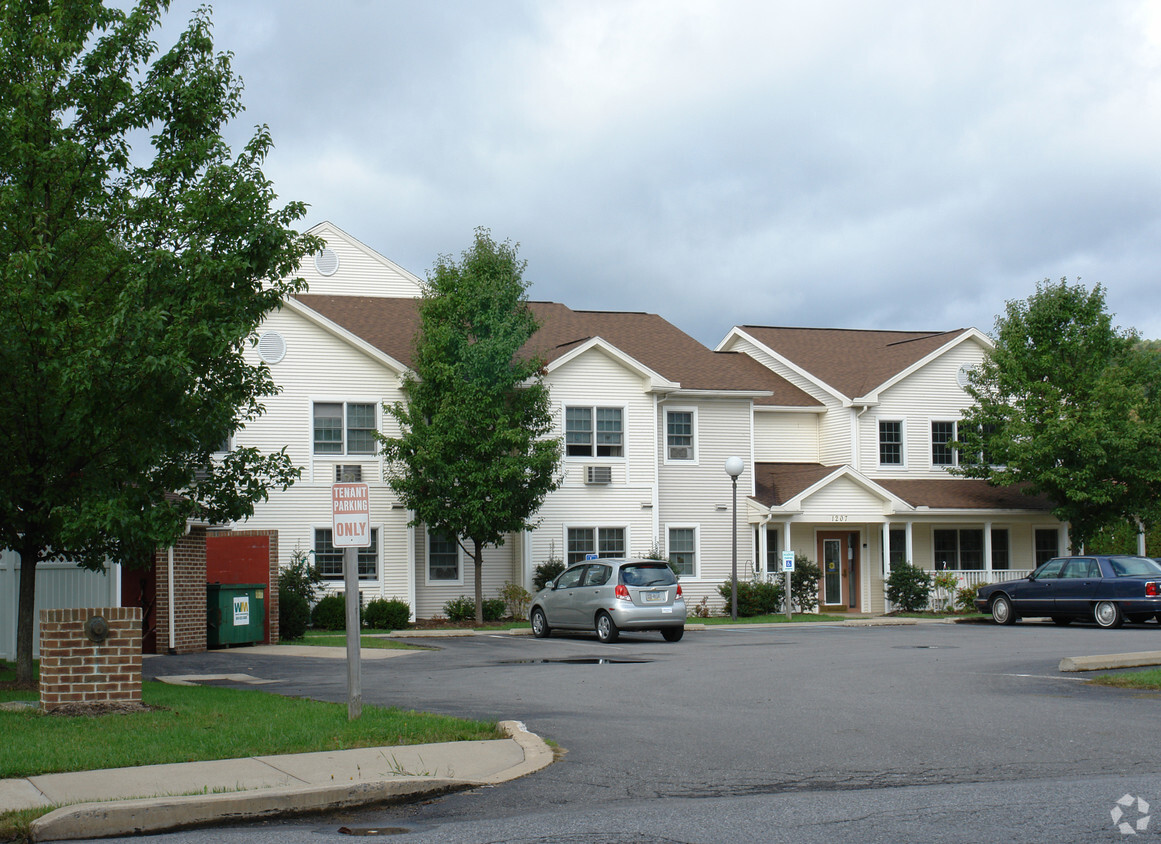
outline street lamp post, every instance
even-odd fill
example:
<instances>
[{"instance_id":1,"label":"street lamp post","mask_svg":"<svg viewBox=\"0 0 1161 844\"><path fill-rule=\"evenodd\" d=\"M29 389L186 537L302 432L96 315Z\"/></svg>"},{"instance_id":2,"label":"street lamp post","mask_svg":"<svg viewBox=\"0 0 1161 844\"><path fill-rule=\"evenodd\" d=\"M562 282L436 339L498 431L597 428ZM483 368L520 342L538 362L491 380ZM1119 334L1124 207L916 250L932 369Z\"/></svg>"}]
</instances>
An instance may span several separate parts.
<instances>
[{"instance_id":1,"label":"street lamp post","mask_svg":"<svg viewBox=\"0 0 1161 844\"><path fill-rule=\"evenodd\" d=\"M725 471L732 479L732 559L731 580L732 584L731 605L731 620L737 621L737 591L738 587L737 570L737 479L744 469L744 461L738 457L730 457L725 462Z\"/></svg>"}]
</instances>

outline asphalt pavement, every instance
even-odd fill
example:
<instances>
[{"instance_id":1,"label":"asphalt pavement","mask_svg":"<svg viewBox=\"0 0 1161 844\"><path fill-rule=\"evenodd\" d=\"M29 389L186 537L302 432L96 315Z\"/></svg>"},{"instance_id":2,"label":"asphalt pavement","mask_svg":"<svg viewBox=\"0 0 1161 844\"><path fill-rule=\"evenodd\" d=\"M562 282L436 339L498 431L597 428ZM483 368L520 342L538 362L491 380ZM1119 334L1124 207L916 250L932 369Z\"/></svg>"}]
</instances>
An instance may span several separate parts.
<instances>
[{"instance_id":1,"label":"asphalt pavement","mask_svg":"<svg viewBox=\"0 0 1161 844\"><path fill-rule=\"evenodd\" d=\"M32 837L37 841L80 839L119 836L395 802L411 802L446 793L509 781L542 770L554 761L553 749L518 721L502 721L501 726L509 737L501 740L358 749L46 775L0 781L0 810L60 806L32 823ZM1131 665L1161 664L1161 650L1138 653L1071 657L1061 662L1060 671L1090 670ZM278 646L231 650L238 655L264 653L288 657L345 658L345 649ZM845 625L911 625L925 622L910 619L862 618L848 620ZM168 677L171 683L223 680L245 683L254 679L238 675ZM399 652L363 650L364 658L380 659Z\"/></svg>"}]
</instances>

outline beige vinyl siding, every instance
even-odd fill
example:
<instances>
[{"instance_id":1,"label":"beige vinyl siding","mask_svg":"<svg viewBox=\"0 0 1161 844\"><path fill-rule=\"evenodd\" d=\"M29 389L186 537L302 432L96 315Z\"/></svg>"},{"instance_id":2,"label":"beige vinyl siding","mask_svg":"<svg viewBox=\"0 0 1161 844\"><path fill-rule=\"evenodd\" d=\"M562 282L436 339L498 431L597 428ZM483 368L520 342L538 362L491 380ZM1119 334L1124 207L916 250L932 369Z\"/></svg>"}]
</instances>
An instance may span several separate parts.
<instances>
[{"instance_id":1,"label":"beige vinyl siding","mask_svg":"<svg viewBox=\"0 0 1161 844\"><path fill-rule=\"evenodd\" d=\"M443 606L447 601L463 596L475 599L475 568L471 557L461 550L460 563L461 583L433 583L427 581L427 531L420 526L414 530L415 540L415 580L417 587L415 614L417 618L432 618L438 616L447 616ZM520 544L518 537L510 537L503 546L484 548L483 553L482 581L484 600L495 599L506 582L519 582L519 568L518 564Z\"/></svg>"},{"instance_id":2,"label":"beige vinyl siding","mask_svg":"<svg viewBox=\"0 0 1161 844\"><path fill-rule=\"evenodd\" d=\"M412 298L420 295L420 280L412 274L335 228L324 223L311 230L327 241L327 246L339 259L338 271L327 277L317 271L314 256L307 256L303 261L298 274L307 282L309 293L355 296L403 297Z\"/></svg>"},{"instance_id":3,"label":"beige vinyl siding","mask_svg":"<svg viewBox=\"0 0 1161 844\"><path fill-rule=\"evenodd\" d=\"M269 370L282 392L264 399L266 413L237 433L236 445L256 447L269 454L285 447L293 463L302 469L302 476L289 490L272 495L268 501L256 503L254 515L236 527L279 530L279 565L287 566L295 549L312 550L315 528L331 525L330 491L336 464L359 464L362 468L362 481L369 485L372 526L380 529L380 565L382 581L360 583L365 595L407 598L406 511L391 509L397 499L384 481L381 459L375 454L314 455L313 450L313 401L359 401L376 405L379 429L398 430L380 408L383 401L400 398L397 374L287 308L269 315L259 333L276 330L286 341L286 356ZM258 362L257 350L248 347L245 353L249 362Z\"/></svg>"},{"instance_id":4,"label":"beige vinyl siding","mask_svg":"<svg viewBox=\"0 0 1161 844\"><path fill-rule=\"evenodd\" d=\"M655 481L653 461L653 399L645 393L644 379L597 349L592 349L550 373L544 380L551 392L551 401L556 420L556 434L564 439L565 407L616 407L622 409L623 457L598 456L574 457L562 456L563 486L569 488L585 485L585 466L607 466L612 468L612 486L647 486Z\"/></svg>"},{"instance_id":5,"label":"beige vinyl siding","mask_svg":"<svg viewBox=\"0 0 1161 844\"><path fill-rule=\"evenodd\" d=\"M804 499L802 505L802 520L828 524L833 524L835 530L847 530L847 521L857 522L860 517L881 519L883 514L883 503L880 499L849 478L843 477L829 484L814 494Z\"/></svg>"},{"instance_id":6,"label":"beige vinyl siding","mask_svg":"<svg viewBox=\"0 0 1161 844\"><path fill-rule=\"evenodd\" d=\"M699 543L698 577L682 577L682 588L689 606L707 597L711 605L721 602L716 587L731 576L731 545L732 483L724 468L726 460L733 456L741 457L745 468L737 483L738 551L739 576L749 578L754 557L752 530L747 521L747 500L753 490L751 439L752 407L748 400L719 399L691 403L674 399L673 407L696 407L698 460L696 464L664 463L665 403L661 403L658 416L659 466L659 505L658 520L662 547L668 540L667 526L697 526Z\"/></svg>"},{"instance_id":7,"label":"beige vinyl siding","mask_svg":"<svg viewBox=\"0 0 1161 844\"><path fill-rule=\"evenodd\" d=\"M754 438L755 458L756 462L818 462L820 458L819 444L820 436L820 415L813 413L799 413L779 411L756 411L754 415Z\"/></svg>"},{"instance_id":8,"label":"beige vinyl siding","mask_svg":"<svg viewBox=\"0 0 1161 844\"><path fill-rule=\"evenodd\" d=\"M983 350L975 341L967 340L883 392L879 404L859 418L860 470L869 475L883 477L946 476L946 469L932 466L931 451L931 422L937 420L958 420L971 402L970 396L957 384L957 374L962 365L976 366L983 358ZM904 422L905 465L901 466L879 466L879 420L899 420Z\"/></svg>"},{"instance_id":9,"label":"beige vinyl siding","mask_svg":"<svg viewBox=\"0 0 1161 844\"><path fill-rule=\"evenodd\" d=\"M816 456L812 459L828 465L844 465L853 459L849 412L836 397L771 355L766 350L744 339L734 337L727 350L745 353L825 405L826 411L817 418L817 441L813 450ZM799 459L789 458L795 463Z\"/></svg>"}]
</instances>

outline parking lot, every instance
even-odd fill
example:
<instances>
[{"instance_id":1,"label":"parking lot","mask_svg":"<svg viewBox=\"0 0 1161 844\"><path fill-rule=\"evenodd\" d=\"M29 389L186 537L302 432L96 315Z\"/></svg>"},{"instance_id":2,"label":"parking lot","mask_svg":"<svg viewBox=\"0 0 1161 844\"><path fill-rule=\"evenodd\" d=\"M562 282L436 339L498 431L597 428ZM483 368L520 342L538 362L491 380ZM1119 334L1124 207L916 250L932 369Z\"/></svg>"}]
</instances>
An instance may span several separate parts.
<instances>
[{"instance_id":1,"label":"parking lot","mask_svg":"<svg viewBox=\"0 0 1161 844\"><path fill-rule=\"evenodd\" d=\"M1115 630L1023 622L1015 626L932 624L896 627L788 626L691 632L679 643L665 643L658 634L626 635L613 646L579 635L538 640L501 634L440 641L438 650L363 665L364 702L491 719L515 718L563 748L562 761L541 773L497 788L451 796L427 805L368 811L355 820L361 825L392 825L410 832L394 840L517 840L505 823L533 830L598 824L598 817L637 817L651 833L682 841L746 840L744 827L694 835L687 824L711 806L747 806L756 818L803 801L822 801L855 840L890 840L904 830L878 816L863 829L853 820L871 804L886 805L917 788L927 799L979 815L950 824L936 811L930 818L933 840L977 840L982 832L1030 834L1029 821L1058 840L1081 840L1072 834L1121 837L1110 821L1110 811L1127 790L1153 787L1147 798L1161 801L1161 766L1152 742L1161 695L1090 686L1083 676L1058 672L1061 658L1088 654L1161 649L1161 625ZM276 681L264 690L342 701L346 690L342 661L249 655L240 649L201 655L149 659L146 674L237 671ZM986 808L1033 793L1044 782L1057 783L1031 821ZM311 820L270 829L271 841L314 841L331 826ZM828 840L810 813L789 826L800 840ZM469 827L484 838L461 837Z\"/></svg>"}]
</instances>

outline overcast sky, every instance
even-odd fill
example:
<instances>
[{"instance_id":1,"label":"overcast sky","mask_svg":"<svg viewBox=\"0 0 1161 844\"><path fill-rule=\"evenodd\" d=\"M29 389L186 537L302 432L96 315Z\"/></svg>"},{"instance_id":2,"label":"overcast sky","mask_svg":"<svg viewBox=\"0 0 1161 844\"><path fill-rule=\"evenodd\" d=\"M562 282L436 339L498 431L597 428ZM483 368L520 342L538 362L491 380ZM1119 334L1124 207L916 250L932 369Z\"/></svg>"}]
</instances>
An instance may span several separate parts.
<instances>
[{"instance_id":1,"label":"overcast sky","mask_svg":"<svg viewBox=\"0 0 1161 844\"><path fill-rule=\"evenodd\" d=\"M1067 277L1105 286L1117 324L1161 337L1161 3L1096 0L724 2L720 0L543 0L536 2L222 0L214 11L216 45L232 52L246 87L239 139L256 123L269 124L277 147L264 168L281 196L310 204L307 226L327 219L422 278L440 253L459 255L479 225L520 244L533 299L555 300L575 308L654 311L712 347L736 324L927 330L974 326L989 333L1006 300L1029 296L1040 279ZM173 0L170 24L184 24L196 2Z\"/></svg>"}]
</instances>

